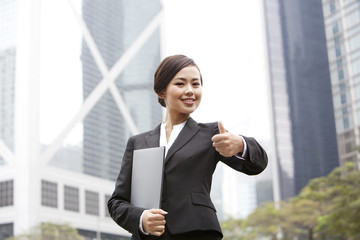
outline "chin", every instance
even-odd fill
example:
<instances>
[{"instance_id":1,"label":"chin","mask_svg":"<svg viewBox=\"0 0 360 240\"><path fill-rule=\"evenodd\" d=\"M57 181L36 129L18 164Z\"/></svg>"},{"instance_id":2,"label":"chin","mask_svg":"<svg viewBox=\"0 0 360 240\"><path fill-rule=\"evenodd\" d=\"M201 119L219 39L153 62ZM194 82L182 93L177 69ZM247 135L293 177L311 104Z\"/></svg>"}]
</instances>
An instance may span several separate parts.
<instances>
[{"instance_id":1,"label":"chin","mask_svg":"<svg viewBox=\"0 0 360 240\"><path fill-rule=\"evenodd\" d=\"M189 109L183 112L187 113L185 114L190 114L194 112L196 112L194 111L198 108L193 108L195 109Z\"/></svg>"}]
</instances>

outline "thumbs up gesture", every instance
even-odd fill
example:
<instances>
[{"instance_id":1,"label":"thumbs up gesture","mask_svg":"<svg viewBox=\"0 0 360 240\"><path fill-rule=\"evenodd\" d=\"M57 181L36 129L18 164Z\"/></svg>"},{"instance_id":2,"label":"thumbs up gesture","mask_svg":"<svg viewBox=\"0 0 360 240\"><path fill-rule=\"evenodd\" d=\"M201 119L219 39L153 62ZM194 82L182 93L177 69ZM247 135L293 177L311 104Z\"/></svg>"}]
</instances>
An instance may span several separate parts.
<instances>
[{"instance_id":1,"label":"thumbs up gesture","mask_svg":"<svg viewBox=\"0 0 360 240\"><path fill-rule=\"evenodd\" d=\"M221 121L219 121L218 124L219 131L220 133L213 136L212 138L213 146L222 156L226 157L230 157L244 151L244 146L243 139L239 136L229 132L227 132L223 125Z\"/></svg>"}]
</instances>

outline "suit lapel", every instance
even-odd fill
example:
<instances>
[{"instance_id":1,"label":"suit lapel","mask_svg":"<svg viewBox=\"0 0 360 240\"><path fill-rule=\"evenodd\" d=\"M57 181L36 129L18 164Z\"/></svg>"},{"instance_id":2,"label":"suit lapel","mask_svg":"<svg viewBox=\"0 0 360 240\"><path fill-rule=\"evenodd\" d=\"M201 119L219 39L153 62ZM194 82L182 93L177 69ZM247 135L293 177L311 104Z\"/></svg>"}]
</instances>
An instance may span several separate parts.
<instances>
[{"instance_id":1,"label":"suit lapel","mask_svg":"<svg viewBox=\"0 0 360 240\"><path fill-rule=\"evenodd\" d=\"M148 148L157 147L159 147L160 141L160 126L159 124L156 128L147 135L145 137L146 143Z\"/></svg>"},{"instance_id":2,"label":"suit lapel","mask_svg":"<svg viewBox=\"0 0 360 240\"><path fill-rule=\"evenodd\" d=\"M180 149L189 141L196 135L199 130L199 128L196 122L191 118L190 117L182 130L168 151L165 161L165 165L168 161L172 156L172 155Z\"/></svg>"}]
</instances>

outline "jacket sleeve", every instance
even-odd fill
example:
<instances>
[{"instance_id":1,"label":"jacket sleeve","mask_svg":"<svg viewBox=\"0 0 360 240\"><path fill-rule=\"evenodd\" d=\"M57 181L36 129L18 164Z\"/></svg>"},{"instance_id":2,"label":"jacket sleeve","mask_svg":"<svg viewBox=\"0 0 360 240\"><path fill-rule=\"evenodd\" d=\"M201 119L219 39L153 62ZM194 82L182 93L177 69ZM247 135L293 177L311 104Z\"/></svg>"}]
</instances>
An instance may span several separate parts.
<instances>
[{"instance_id":1,"label":"jacket sleeve","mask_svg":"<svg viewBox=\"0 0 360 240\"><path fill-rule=\"evenodd\" d=\"M222 157L217 151L216 153L219 157L221 161L230 167L236 170L244 173L250 175L256 175L262 172L266 168L268 161L267 155L265 151L261 146L254 138L242 136L246 142L247 146L247 150L244 159L240 159L235 156L229 157ZM217 125L215 125L215 134L218 134L219 132Z\"/></svg>"},{"instance_id":2,"label":"jacket sleeve","mask_svg":"<svg viewBox=\"0 0 360 240\"><path fill-rule=\"evenodd\" d=\"M108 202L108 209L111 216L116 223L134 235L140 238L139 225L140 216L145 209L133 206L130 202L131 190L132 163L133 153L133 142L132 138L129 138L124 155L122 161L120 172L116 181L115 189L111 197Z\"/></svg>"}]
</instances>

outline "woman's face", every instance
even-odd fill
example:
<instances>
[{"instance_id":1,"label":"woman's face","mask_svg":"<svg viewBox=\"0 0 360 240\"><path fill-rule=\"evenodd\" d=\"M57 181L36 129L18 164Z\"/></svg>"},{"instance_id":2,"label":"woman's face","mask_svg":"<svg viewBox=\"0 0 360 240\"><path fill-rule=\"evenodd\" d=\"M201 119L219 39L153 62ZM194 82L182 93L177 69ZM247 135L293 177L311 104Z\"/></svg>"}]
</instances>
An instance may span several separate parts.
<instances>
[{"instance_id":1,"label":"woman's face","mask_svg":"<svg viewBox=\"0 0 360 240\"><path fill-rule=\"evenodd\" d=\"M159 97L165 100L167 110L169 114L182 114L188 115L196 110L200 103L202 95L201 77L198 68L194 66L187 66L179 71L169 83L166 88L165 91L159 94Z\"/></svg>"}]
</instances>

